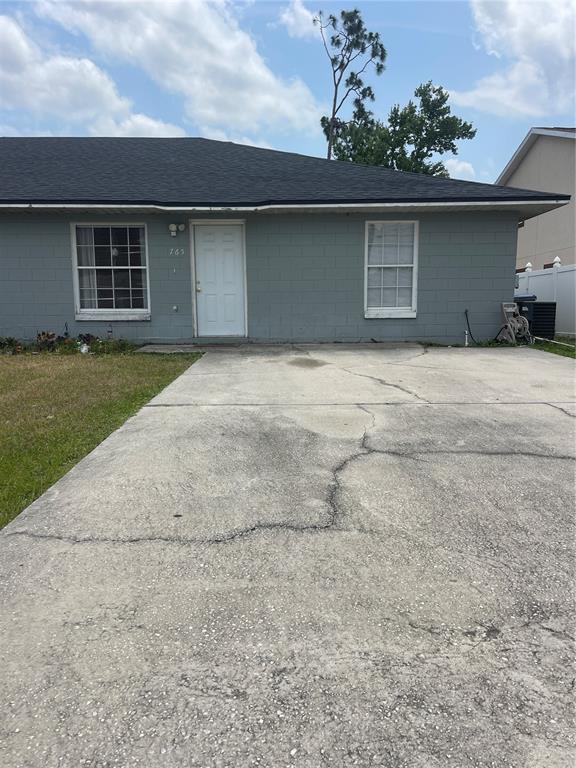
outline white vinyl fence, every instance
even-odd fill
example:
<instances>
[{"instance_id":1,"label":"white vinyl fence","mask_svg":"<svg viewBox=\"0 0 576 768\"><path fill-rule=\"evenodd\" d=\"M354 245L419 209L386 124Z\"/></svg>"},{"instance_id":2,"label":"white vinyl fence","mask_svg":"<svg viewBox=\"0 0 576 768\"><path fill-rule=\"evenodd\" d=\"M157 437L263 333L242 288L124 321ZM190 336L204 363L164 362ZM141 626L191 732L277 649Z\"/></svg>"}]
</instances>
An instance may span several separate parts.
<instances>
[{"instance_id":1,"label":"white vinyl fence","mask_svg":"<svg viewBox=\"0 0 576 768\"><path fill-rule=\"evenodd\" d=\"M557 264L553 267L541 270L527 271L519 274L518 287L515 293L522 294L535 294L538 301L556 301L556 334L576 335L576 265L561 266Z\"/></svg>"}]
</instances>

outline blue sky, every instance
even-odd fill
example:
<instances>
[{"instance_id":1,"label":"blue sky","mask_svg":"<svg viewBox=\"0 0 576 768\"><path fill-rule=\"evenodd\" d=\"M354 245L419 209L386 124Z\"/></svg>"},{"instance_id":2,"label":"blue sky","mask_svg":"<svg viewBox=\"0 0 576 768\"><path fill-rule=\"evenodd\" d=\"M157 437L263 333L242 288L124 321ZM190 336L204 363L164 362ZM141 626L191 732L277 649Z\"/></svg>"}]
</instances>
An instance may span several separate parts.
<instances>
[{"instance_id":1,"label":"blue sky","mask_svg":"<svg viewBox=\"0 0 576 768\"><path fill-rule=\"evenodd\" d=\"M574 5L571 0L433 0L324 4L295 0L230 2L226 0L41 0L0 3L0 135L200 135L323 156L326 146L318 124L330 96L328 62L310 19L320 7L326 14L358 6L368 27L380 33L388 52L386 72L372 81L376 94L375 113L384 118L393 103L406 103L419 83L430 80L449 89L453 111L475 124L478 137L461 145L459 156L448 163L452 176L493 182L531 125L574 125Z\"/></svg>"}]
</instances>

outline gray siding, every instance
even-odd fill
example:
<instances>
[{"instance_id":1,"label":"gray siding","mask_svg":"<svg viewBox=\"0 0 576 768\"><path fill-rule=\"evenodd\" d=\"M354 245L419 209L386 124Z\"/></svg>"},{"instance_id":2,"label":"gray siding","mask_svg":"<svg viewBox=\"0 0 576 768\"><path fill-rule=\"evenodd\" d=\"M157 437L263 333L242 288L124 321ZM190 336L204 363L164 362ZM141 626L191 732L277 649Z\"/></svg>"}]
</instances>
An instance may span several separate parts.
<instances>
[{"instance_id":1,"label":"gray siding","mask_svg":"<svg viewBox=\"0 0 576 768\"><path fill-rule=\"evenodd\" d=\"M473 332L481 339L493 337L500 326L501 302L512 299L514 286L517 216L495 212L406 216L297 214L248 216L246 220L247 288L249 338L255 341L414 340L461 343L464 337L464 309L469 308ZM32 339L40 329L62 333L66 322L71 334L86 332L105 335L110 322L75 321L69 221L147 222L150 269L151 321L112 322L115 337L161 341L192 340L192 294L188 230L172 239L168 232L168 223L185 221L183 216L114 217L23 214L0 216L0 334ZM400 219L418 218L420 226L417 317L413 319L364 319L363 303L364 255L364 222L368 219ZM170 255L170 248L184 249L181 256Z\"/></svg>"},{"instance_id":2,"label":"gray siding","mask_svg":"<svg viewBox=\"0 0 576 768\"><path fill-rule=\"evenodd\" d=\"M40 329L62 333L66 322L71 334L88 333L105 336L110 322L75 321L70 222L147 223L150 282L151 321L112 322L115 337L139 340L164 340L189 338L192 332L190 261L187 231L175 237L169 236L168 223L185 221L178 217L117 216L113 217L79 215L75 217L23 215L19 217L0 214L0 335L9 335L32 340ZM184 248L183 256L170 256L170 248Z\"/></svg>"}]
</instances>

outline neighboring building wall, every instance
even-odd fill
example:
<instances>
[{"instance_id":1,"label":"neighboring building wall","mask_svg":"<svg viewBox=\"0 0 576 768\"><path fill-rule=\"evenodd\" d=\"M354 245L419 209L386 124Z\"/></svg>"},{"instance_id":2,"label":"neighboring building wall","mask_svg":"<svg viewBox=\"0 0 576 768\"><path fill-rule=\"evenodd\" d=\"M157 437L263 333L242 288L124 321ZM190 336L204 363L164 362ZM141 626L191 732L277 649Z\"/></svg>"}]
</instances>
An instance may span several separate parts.
<instances>
[{"instance_id":1,"label":"neighboring building wall","mask_svg":"<svg viewBox=\"0 0 576 768\"><path fill-rule=\"evenodd\" d=\"M473 333L482 339L494 337L500 326L501 302L512 299L514 287L517 217L509 213L464 213L406 216L297 214L248 216L246 224L248 320L249 338L255 341L325 341L426 340L444 343L463 343L465 327L464 310L469 309ZM115 337L154 341L192 341L192 288L188 230L172 239L168 232L168 223L184 221L182 216L119 217L43 215L4 215L0 216L0 334L32 339L40 329L62 333L66 322L72 335L87 332L105 336L110 322L75 321L70 234L70 221L119 223L147 221L150 270L151 321L111 322ZM365 220L418 219L420 223L417 318L412 319L364 319L364 246ZM170 255L171 248L183 249L181 255Z\"/></svg>"},{"instance_id":2,"label":"neighboring building wall","mask_svg":"<svg viewBox=\"0 0 576 768\"><path fill-rule=\"evenodd\" d=\"M519 230L518 241L517 267L522 268L530 261L534 269L541 269L545 264L553 261L556 256L560 257L562 264L576 264L576 227L575 210L576 143L575 139L544 136L539 136L516 170L506 182L506 186L536 190L545 192L570 194L573 198L567 205L528 220L524 224Z\"/></svg>"}]
</instances>

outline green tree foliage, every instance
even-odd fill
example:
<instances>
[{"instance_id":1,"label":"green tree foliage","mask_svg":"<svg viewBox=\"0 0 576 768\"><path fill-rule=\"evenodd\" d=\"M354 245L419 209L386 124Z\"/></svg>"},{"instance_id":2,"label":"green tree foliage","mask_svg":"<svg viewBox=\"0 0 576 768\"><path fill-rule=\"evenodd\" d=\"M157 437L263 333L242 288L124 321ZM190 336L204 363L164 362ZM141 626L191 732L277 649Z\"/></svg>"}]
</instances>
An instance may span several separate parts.
<instances>
[{"instance_id":1,"label":"green tree foliage","mask_svg":"<svg viewBox=\"0 0 576 768\"><path fill-rule=\"evenodd\" d=\"M327 139L327 158L331 159L333 145L341 130L346 128L347 124L338 117L342 108L349 98L353 97L355 113L365 114L364 102L375 100L372 88L364 82L362 76L369 67L373 67L378 76L384 71L386 52L378 33L368 32L358 9L350 11L341 11L339 18L331 14L325 19L320 11L314 22L318 25L325 51L330 62L332 79L332 97L331 114L321 117L321 124Z\"/></svg>"},{"instance_id":2,"label":"green tree foliage","mask_svg":"<svg viewBox=\"0 0 576 768\"><path fill-rule=\"evenodd\" d=\"M448 93L440 86L434 86L430 81L419 86L414 93L418 103L411 100L402 108L397 104L391 109L387 124L376 119L373 114L365 109L363 102L356 104L352 120L345 124L340 124L333 141L332 152L336 159L372 165L379 165L398 170L448 177L448 172L443 162L432 159L434 155L457 154L458 149L455 141L474 138L476 131L471 124L452 114L448 101Z\"/></svg>"}]
</instances>

